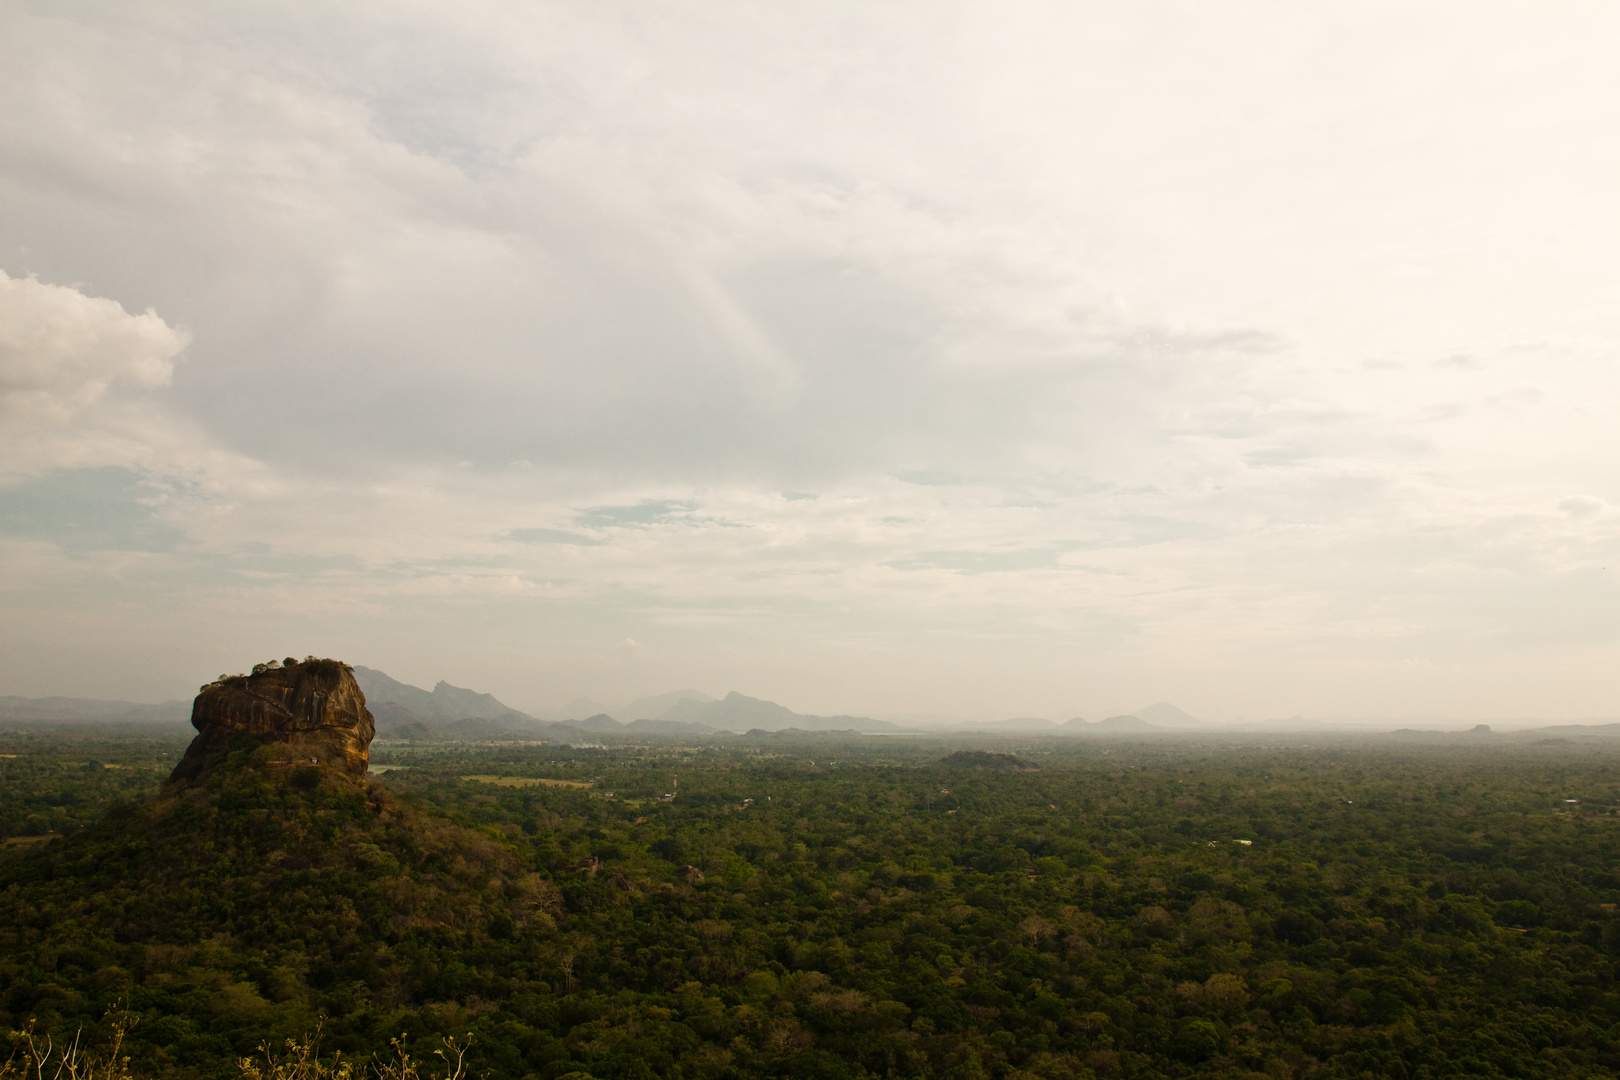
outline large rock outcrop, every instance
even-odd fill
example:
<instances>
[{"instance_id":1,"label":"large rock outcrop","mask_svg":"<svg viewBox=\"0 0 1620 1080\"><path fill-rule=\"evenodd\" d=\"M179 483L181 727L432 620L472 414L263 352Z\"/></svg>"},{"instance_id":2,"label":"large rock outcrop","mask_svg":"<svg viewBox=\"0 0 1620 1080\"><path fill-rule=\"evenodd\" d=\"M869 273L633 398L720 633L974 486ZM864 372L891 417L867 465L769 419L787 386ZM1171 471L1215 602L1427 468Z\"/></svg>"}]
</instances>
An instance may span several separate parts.
<instances>
[{"instance_id":1,"label":"large rock outcrop","mask_svg":"<svg viewBox=\"0 0 1620 1080\"><path fill-rule=\"evenodd\" d=\"M289 658L284 665L256 665L251 675L226 676L201 688L193 706L192 723L198 732L170 780L188 780L202 775L211 756L231 748L237 735L277 748L267 763L272 768L314 767L359 782L369 766L369 747L376 725L350 667L336 660L310 658L298 663Z\"/></svg>"}]
</instances>

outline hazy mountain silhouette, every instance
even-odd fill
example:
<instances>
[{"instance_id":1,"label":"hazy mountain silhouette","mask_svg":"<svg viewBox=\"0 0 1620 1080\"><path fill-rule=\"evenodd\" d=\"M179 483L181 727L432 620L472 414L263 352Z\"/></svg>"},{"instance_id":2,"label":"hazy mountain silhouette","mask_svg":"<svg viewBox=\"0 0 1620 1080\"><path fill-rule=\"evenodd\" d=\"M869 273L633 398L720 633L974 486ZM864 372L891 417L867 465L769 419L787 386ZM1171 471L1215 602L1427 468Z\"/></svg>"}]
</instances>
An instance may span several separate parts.
<instances>
[{"instance_id":1,"label":"hazy mountain silhouette","mask_svg":"<svg viewBox=\"0 0 1620 1080\"><path fill-rule=\"evenodd\" d=\"M601 714L611 714L616 711L614 707L588 697L579 697L560 707L540 709L534 715L539 719L545 721L569 721L578 718Z\"/></svg>"},{"instance_id":2,"label":"hazy mountain silhouette","mask_svg":"<svg viewBox=\"0 0 1620 1080\"><path fill-rule=\"evenodd\" d=\"M1157 727L1176 727L1201 726L1203 722L1168 702L1160 702L1135 711L1131 714Z\"/></svg>"},{"instance_id":3,"label":"hazy mountain silhouette","mask_svg":"<svg viewBox=\"0 0 1620 1080\"><path fill-rule=\"evenodd\" d=\"M1001 720L987 721L968 721L958 726L963 729L978 730L997 732L1052 732L1060 727L1057 722L1049 719L1034 717L1019 717Z\"/></svg>"},{"instance_id":4,"label":"hazy mountain silhouette","mask_svg":"<svg viewBox=\"0 0 1620 1080\"><path fill-rule=\"evenodd\" d=\"M714 697L701 691L689 688L645 697L633 701L619 709L609 710L632 721L640 719L667 719L666 713L681 701L693 701L701 703L715 702Z\"/></svg>"},{"instance_id":5,"label":"hazy mountain silhouette","mask_svg":"<svg viewBox=\"0 0 1620 1080\"><path fill-rule=\"evenodd\" d=\"M571 719L563 722L569 726L584 731L610 733L624 731L625 725L606 713L599 713L582 719Z\"/></svg>"},{"instance_id":6,"label":"hazy mountain silhouette","mask_svg":"<svg viewBox=\"0 0 1620 1080\"><path fill-rule=\"evenodd\" d=\"M709 726L714 729L745 732L755 729L774 732L791 727L806 731L830 730L893 731L902 730L894 724L865 717L843 716L821 716L798 714L778 703L750 697L733 691L722 700L698 701L689 699L678 701L657 719Z\"/></svg>"},{"instance_id":7,"label":"hazy mountain silhouette","mask_svg":"<svg viewBox=\"0 0 1620 1080\"><path fill-rule=\"evenodd\" d=\"M429 722L477 719L530 722L533 718L504 704L491 695L453 686L441 680L431 692L398 681L380 671L356 665L353 670L355 678L366 698L368 706L375 712L376 706L391 703L401 706L418 719Z\"/></svg>"},{"instance_id":8,"label":"hazy mountain silhouette","mask_svg":"<svg viewBox=\"0 0 1620 1080\"><path fill-rule=\"evenodd\" d=\"M1102 732L1142 732L1156 730L1163 730L1135 715L1118 715L1103 719L1087 726L1087 730Z\"/></svg>"}]
</instances>

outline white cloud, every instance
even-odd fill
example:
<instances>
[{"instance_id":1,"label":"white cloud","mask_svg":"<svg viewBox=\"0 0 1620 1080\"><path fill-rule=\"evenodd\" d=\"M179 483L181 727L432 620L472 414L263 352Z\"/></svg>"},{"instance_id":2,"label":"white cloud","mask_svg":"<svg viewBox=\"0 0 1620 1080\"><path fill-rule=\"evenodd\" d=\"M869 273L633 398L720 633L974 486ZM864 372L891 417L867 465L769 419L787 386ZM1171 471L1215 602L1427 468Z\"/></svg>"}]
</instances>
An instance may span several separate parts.
<instances>
[{"instance_id":1,"label":"white cloud","mask_svg":"<svg viewBox=\"0 0 1620 1080\"><path fill-rule=\"evenodd\" d=\"M113 381L148 387L167 385L173 372L174 360L189 345L189 335L168 325L151 309L133 316L114 300L87 296L75 288L40 283L35 277L11 278L0 269L0 416L3 423L24 416L64 421L101 399Z\"/></svg>"},{"instance_id":2,"label":"white cloud","mask_svg":"<svg viewBox=\"0 0 1620 1080\"><path fill-rule=\"evenodd\" d=\"M41 282L33 276L11 277L0 270L0 482L41 477L54 470L114 467L129 469L153 479L215 488L265 483L262 467L210 436L194 418L175 410L166 395L178 360L191 341L190 333L172 326L152 309L133 315L114 299L90 296L78 288Z\"/></svg>"}]
</instances>

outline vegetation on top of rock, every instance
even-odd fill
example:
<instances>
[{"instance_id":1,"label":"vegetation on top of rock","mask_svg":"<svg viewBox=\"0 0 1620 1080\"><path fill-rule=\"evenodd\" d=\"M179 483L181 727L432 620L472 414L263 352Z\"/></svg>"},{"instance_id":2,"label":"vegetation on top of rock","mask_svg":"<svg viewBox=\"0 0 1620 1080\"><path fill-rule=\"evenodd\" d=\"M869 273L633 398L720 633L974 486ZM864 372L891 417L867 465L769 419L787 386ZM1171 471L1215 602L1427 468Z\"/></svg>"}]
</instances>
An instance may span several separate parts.
<instances>
[{"instance_id":1,"label":"vegetation on top of rock","mask_svg":"<svg viewBox=\"0 0 1620 1080\"><path fill-rule=\"evenodd\" d=\"M253 665L249 674L222 674L215 680L199 687L200 692L222 685L241 685L253 675L259 675L266 672L301 667L314 674L329 678L334 677L342 671L354 672L353 666L331 658L318 658L309 654L302 662L291 656L279 661L274 659Z\"/></svg>"}]
</instances>

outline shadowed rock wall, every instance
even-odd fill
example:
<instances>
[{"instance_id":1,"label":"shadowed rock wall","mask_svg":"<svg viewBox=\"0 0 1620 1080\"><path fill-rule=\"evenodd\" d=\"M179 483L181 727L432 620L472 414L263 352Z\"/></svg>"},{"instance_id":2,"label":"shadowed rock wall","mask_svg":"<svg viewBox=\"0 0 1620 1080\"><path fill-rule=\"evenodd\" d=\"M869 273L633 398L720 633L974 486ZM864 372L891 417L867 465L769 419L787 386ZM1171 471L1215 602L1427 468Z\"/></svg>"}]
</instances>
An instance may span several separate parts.
<instances>
[{"instance_id":1,"label":"shadowed rock wall","mask_svg":"<svg viewBox=\"0 0 1620 1080\"><path fill-rule=\"evenodd\" d=\"M272 759L272 767L317 766L358 781L364 777L369 764L369 747L376 725L349 667L335 660L312 660L276 667L259 666L252 675L227 677L202 687L193 705L192 723L198 732L170 780L194 779L204 771L209 756L230 748L233 736L244 735L262 743L286 748Z\"/></svg>"}]
</instances>

